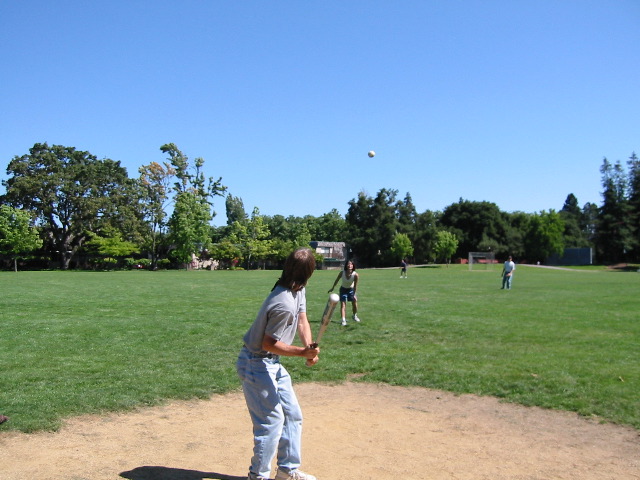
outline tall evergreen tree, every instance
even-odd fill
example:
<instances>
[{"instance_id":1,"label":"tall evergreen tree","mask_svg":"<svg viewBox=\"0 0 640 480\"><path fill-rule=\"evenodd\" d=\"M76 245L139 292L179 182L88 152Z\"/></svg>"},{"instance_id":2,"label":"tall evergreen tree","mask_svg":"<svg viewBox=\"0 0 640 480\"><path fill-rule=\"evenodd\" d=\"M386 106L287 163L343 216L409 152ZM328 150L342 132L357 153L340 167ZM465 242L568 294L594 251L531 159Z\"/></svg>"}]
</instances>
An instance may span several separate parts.
<instances>
[{"instance_id":1,"label":"tall evergreen tree","mask_svg":"<svg viewBox=\"0 0 640 480\"><path fill-rule=\"evenodd\" d=\"M559 214L564 223L564 239L565 247L570 248L579 248L588 246L588 242L583 233L581 226L583 213L579 206L578 201L574 194L569 194L566 199L562 208L559 212Z\"/></svg>"},{"instance_id":2,"label":"tall evergreen tree","mask_svg":"<svg viewBox=\"0 0 640 480\"><path fill-rule=\"evenodd\" d=\"M632 236L632 252L631 259L636 262L640 262L640 161L634 151L628 161L628 190L629 220Z\"/></svg>"},{"instance_id":3,"label":"tall evergreen tree","mask_svg":"<svg viewBox=\"0 0 640 480\"><path fill-rule=\"evenodd\" d=\"M593 247L595 244L599 209L597 205L587 201L582 207L582 211L580 227L582 232L583 237L587 240L588 246Z\"/></svg>"},{"instance_id":4,"label":"tall evergreen tree","mask_svg":"<svg viewBox=\"0 0 640 480\"><path fill-rule=\"evenodd\" d=\"M235 197L229 193L226 198L225 205L226 209L227 225L231 225L237 221L242 223L246 221L248 217L247 216L242 199L239 197Z\"/></svg>"},{"instance_id":5,"label":"tall evergreen tree","mask_svg":"<svg viewBox=\"0 0 640 480\"><path fill-rule=\"evenodd\" d=\"M417 212L412 200L411 195L407 192L403 200L396 203L396 214L398 222L398 233L402 233L407 235L410 237L414 236L415 232Z\"/></svg>"},{"instance_id":6,"label":"tall evergreen tree","mask_svg":"<svg viewBox=\"0 0 640 480\"><path fill-rule=\"evenodd\" d=\"M360 192L357 199L352 199L349 203L349 209L346 217L348 228L348 242L361 266L372 266L393 265L393 260L390 250L392 242L398 227L398 222L395 211L397 190L390 190L382 188L373 199L364 192Z\"/></svg>"},{"instance_id":7,"label":"tall evergreen tree","mask_svg":"<svg viewBox=\"0 0 640 480\"><path fill-rule=\"evenodd\" d=\"M612 165L605 157L601 168L603 192L603 202L599 211L596 236L597 258L604 263L616 263L626 261L629 253L633 247L633 237L629 222L630 218L629 204L626 198L627 180L622 166L619 161Z\"/></svg>"}]
</instances>

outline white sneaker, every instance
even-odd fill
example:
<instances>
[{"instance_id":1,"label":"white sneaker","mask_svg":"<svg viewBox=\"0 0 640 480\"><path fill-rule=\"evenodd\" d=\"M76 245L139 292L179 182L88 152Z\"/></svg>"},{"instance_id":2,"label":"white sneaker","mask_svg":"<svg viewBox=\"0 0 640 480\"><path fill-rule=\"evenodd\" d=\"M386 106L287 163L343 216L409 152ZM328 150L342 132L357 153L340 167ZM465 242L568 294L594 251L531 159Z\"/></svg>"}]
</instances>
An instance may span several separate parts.
<instances>
[{"instance_id":1,"label":"white sneaker","mask_svg":"<svg viewBox=\"0 0 640 480\"><path fill-rule=\"evenodd\" d=\"M246 480L270 480L267 478L259 475L255 475L251 473L250 472Z\"/></svg>"},{"instance_id":2,"label":"white sneaker","mask_svg":"<svg viewBox=\"0 0 640 480\"><path fill-rule=\"evenodd\" d=\"M345 318L342 318L341 324L342 326L346 326L347 324L347 322Z\"/></svg>"},{"instance_id":3,"label":"white sneaker","mask_svg":"<svg viewBox=\"0 0 640 480\"><path fill-rule=\"evenodd\" d=\"M356 322L360 322L360 320L358 316L356 315L358 314L354 314L353 316L353 320Z\"/></svg>"},{"instance_id":4,"label":"white sneaker","mask_svg":"<svg viewBox=\"0 0 640 480\"><path fill-rule=\"evenodd\" d=\"M298 469L292 470L287 472L283 470L278 469L277 474L274 480L317 480L315 476L305 473Z\"/></svg>"}]
</instances>

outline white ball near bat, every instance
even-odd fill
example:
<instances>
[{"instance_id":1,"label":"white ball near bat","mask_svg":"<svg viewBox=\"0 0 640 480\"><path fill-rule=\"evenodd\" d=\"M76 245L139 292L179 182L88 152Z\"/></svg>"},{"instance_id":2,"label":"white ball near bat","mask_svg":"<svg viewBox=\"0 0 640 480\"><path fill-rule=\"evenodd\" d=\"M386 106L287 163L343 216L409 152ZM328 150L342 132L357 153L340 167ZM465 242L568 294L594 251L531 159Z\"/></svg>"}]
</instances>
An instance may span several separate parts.
<instances>
[{"instance_id":1,"label":"white ball near bat","mask_svg":"<svg viewBox=\"0 0 640 480\"><path fill-rule=\"evenodd\" d=\"M330 294L322 316L320 329L317 337L315 342L308 346L312 348L317 348L320 341L331 320L334 311L340 299L338 294L334 293ZM309 358L306 362L306 366L310 366L314 363Z\"/></svg>"},{"instance_id":2,"label":"white ball near bat","mask_svg":"<svg viewBox=\"0 0 640 480\"><path fill-rule=\"evenodd\" d=\"M340 299L339 295L332 293L329 296L326 306L322 315L321 324L315 344L318 345L321 339L331 320L334 311Z\"/></svg>"}]
</instances>

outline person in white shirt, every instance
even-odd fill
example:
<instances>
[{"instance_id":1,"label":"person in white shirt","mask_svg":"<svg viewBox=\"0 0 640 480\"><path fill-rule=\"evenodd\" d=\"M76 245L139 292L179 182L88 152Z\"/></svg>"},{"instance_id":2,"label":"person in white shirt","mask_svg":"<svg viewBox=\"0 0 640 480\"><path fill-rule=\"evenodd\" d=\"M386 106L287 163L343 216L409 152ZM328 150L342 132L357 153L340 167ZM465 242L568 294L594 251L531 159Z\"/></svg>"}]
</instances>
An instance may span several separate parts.
<instances>
[{"instance_id":1,"label":"person in white shirt","mask_svg":"<svg viewBox=\"0 0 640 480\"><path fill-rule=\"evenodd\" d=\"M516 268L511 256L509 256L507 261L505 261L502 273L502 289L511 289L512 280L513 278L513 274Z\"/></svg>"}]
</instances>

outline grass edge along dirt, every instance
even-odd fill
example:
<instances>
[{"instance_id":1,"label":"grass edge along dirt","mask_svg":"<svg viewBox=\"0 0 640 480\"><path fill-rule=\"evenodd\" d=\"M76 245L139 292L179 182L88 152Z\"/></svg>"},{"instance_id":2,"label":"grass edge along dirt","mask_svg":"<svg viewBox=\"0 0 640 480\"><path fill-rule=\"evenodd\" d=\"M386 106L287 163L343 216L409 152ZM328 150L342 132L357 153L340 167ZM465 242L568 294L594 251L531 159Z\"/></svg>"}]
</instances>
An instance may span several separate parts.
<instances>
[{"instance_id":1,"label":"grass edge along dirt","mask_svg":"<svg viewBox=\"0 0 640 480\"><path fill-rule=\"evenodd\" d=\"M434 388L464 394L488 395L525 405L571 411L640 429L640 321L640 274L585 270L553 270L518 265L511 291L500 290L500 270L470 271L462 265L409 268L409 279L399 278L399 269L362 270L359 292L360 324L339 325L339 308L323 339L321 363L310 369L298 358L282 359L297 381L341 382L355 377L359 381ZM240 389L234 365L243 335L278 276L278 271L0 272L0 325L1 413L12 418L0 430L57 430L63 419L80 414L125 411L177 399L203 398ZM337 271L317 271L307 287L308 311L314 332L318 331L321 313Z\"/></svg>"}]
</instances>

